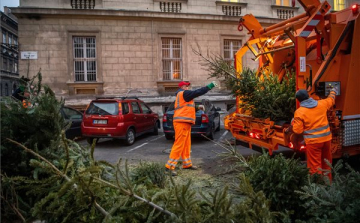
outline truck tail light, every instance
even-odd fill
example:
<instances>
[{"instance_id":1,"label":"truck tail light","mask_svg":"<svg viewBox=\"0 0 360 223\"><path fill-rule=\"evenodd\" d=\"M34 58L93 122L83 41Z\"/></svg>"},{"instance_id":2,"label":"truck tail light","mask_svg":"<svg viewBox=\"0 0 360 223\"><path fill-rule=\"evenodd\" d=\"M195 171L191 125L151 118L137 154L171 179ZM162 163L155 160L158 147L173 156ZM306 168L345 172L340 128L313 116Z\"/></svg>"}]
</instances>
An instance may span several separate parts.
<instances>
[{"instance_id":1,"label":"truck tail light","mask_svg":"<svg viewBox=\"0 0 360 223\"><path fill-rule=\"evenodd\" d=\"M207 115L206 114L202 114L201 117L201 122L204 123L208 123L209 121L209 119Z\"/></svg>"},{"instance_id":2,"label":"truck tail light","mask_svg":"<svg viewBox=\"0 0 360 223\"><path fill-rule=\"evenodd\" d=\"M357 4L355 4L351 6L351 11L352 9L353 14L357 14L359 11L359 5Z\"/></svg>"},{"instance_id":3,"label":"truck tail light","mask_svg":"<svg viewBox=\"0 0 360 223\"><path fill-rule=\"evenodd\" d=\"M253 138L260 139L261 138L260 134L252 132L250 132L249 135L252 139Z\"/></svg>"},{"instance_id":4,"label":"truck tail light","mask_svg":"<svg viewBox=\"0 0 360 223\"><path fill-rule=\"evenodd\" d=\"M289 148L294 149L294 146L292 142L290 142L288 146Z\"/></svg>"},{"instance_id":5,"label":"truck tail light","mask_svg":"<svg viewBox=\"0 0 360 223\"><path fill-rule=\"evenodd\" d=\"M167 115L165 113L163 116L163 121L162 119L163 123L165 123L167 122Z\"/></svg>"}]
</instances>

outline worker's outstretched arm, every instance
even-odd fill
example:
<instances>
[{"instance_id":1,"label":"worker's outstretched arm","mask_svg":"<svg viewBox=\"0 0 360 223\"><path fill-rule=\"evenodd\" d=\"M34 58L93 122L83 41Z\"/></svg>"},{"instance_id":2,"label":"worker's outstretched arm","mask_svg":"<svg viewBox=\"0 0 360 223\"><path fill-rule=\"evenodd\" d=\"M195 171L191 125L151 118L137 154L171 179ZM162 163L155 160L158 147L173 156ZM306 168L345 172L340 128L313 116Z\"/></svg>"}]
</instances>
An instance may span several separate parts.
<instances>
[{"instance_id":1,"label":"worker's outstretched arm","mask_svg":"<svg viewBox=\"0 0 360 223\"><path fill-rule=\"evenodd\" d=\"M185 90L183 96L185 101L189 102L190 101L197 97L198 97L207 93L208 91L217 86L216 84L212 82L206 86L196 90Z\"/></svg>"},{"instance_id":2,"label":"worker's outstretched arm","mask_svg":"<svg viewBox=\"0 0 360 223\"><path fill-rule=\"evenodd\" d=\"M327 98L325 99L323 100L325 100L327 105L327 109L329 109L336 104L335 103L336 91L337 91L334 87L330 92Z\"/></svg>"}]
</instances>

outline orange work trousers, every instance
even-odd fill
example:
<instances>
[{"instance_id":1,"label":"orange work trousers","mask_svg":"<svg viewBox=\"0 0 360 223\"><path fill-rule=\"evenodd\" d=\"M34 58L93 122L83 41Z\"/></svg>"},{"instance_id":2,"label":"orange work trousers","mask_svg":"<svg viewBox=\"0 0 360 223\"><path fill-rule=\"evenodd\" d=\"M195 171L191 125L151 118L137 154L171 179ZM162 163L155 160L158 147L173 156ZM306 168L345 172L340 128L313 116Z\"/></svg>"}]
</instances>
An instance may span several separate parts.
<instances>
[{"instance_id":1,"label":"orange work trousers","mask_svg":"<svg viewBox=\"0 0 360 223\"><path fill-rule=\"evenodd\" d=\"M327 164L325 161L326 158L331 164L332 162L331 142L330 140L322 143L308 144L306 146L307 166L309 169L310 167L310 173L312 174L316 173L320 174L324 174L324 171L319 170L321 169L326 170L331 170L331 169ZM332 178L331 171L328 176L331 181Z\"/></svg>"},{"instance_id":2,"label":"orange work trousers","mask_svg":"<svg viewBox=\"0 0 360 223\"><path fill-rule=\"evenodd\" d=\"M190 155L191 147L191 125L190 123L186 123L174 122L175 137L175 141L172 147L168 162L165 164L166 168L173 170L176 166L181 156L183 163L183 168L188 168L192 166Z\"/></svg>"}]
</instances>

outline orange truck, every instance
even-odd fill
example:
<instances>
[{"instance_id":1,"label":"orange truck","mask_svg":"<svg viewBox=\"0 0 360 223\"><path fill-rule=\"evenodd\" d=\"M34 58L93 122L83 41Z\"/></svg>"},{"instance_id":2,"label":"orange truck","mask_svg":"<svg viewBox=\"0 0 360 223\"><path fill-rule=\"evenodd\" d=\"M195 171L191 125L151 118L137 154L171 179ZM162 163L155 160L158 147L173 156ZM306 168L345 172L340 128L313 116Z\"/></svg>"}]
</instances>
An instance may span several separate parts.
<instances>
[{"instance_id":1,"label":"orange truck","mask_svg":"<svg viewBox=\"0 0 360 223\"><path fill-rule=\"evenodd\" d=\"M355 4L349 8L337 12L329 13L331 7L327 1L321 2L317 0L299 0L298 2L304 7L305 13L265 28L261 26L257 19L251 13L240 18L238 29L246 28L250 36L248 40L237 52L235 58L235 67L238 73L242 73L242 57L249 50L254 55L254 59L259 61L259 70L269 70L278 75L279 81L283 78L287 69L294 69L296 77L296 90L305 88L314 99L321 99L327 97L332 86L337 87L338 91L336 98L336 104L332 110L327 113L332 133L332 150L334 158L355 155L360 153L360 28L359 4ZM270 154L281 146L288 147L298 151L305 150L306 146L301 144L295 134L286 131L289 125L280 125L269 119L259 119L247 114L238 107L241 102L238 97L236 101L237 110L224 118L225 128L230 131L237 140L248 143L251 149L254 145L268 149Z\"/></svg>"}]
</instances>

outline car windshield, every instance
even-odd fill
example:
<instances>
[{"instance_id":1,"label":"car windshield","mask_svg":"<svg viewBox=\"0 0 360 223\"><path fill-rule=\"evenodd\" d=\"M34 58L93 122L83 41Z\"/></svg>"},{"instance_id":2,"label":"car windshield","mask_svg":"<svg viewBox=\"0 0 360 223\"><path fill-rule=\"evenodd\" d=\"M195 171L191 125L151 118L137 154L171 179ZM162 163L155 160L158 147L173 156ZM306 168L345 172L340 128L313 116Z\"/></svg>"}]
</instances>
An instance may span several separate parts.
<instances>
[{"instance_id":1,"label":"car windshield","mask_svg":"<svg viewBox=\"0 0 360 223\"><path fill-rule=\"evenodd\" d=\"M92 102L89 107L86 111L86 114L90 114L106 115L114 115L118 114L118 103L115 102L111 103L96 102Z\"/></svg>"}]
</instances>

